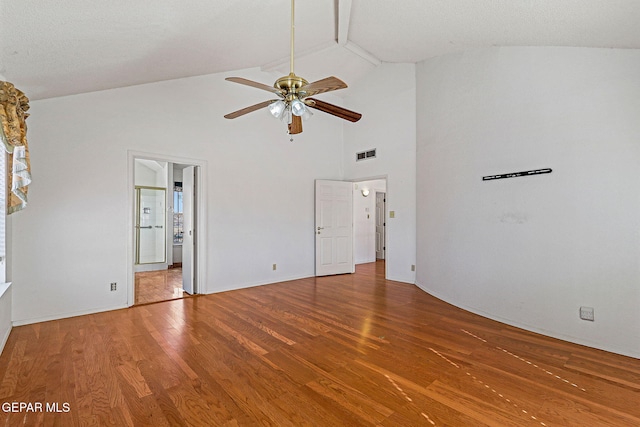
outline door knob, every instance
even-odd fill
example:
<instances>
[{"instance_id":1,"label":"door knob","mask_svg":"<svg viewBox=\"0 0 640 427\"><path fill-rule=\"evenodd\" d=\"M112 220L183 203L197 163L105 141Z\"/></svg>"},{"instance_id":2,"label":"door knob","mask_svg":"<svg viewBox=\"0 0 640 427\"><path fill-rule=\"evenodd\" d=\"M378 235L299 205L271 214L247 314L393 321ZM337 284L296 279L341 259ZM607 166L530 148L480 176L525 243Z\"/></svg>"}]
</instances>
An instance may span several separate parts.
<instances>
[{"instance_id":1,"label":"door knob","mask_svg":"<svg viewBox=\"0 0 640 427\"><path fill-rule=\"evenodd\" d=\"M317 230L321 230L325 228L323 227L317 227Z\"/></svg>"}]
</instances>

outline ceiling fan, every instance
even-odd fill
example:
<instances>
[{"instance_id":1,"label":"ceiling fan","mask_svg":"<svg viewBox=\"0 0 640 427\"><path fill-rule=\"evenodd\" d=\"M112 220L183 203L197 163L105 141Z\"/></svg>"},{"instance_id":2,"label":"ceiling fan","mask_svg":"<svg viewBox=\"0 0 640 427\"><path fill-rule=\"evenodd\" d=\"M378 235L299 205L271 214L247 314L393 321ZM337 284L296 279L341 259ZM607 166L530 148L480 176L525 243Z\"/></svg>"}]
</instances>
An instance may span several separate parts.
<instances>
[{"instance_id":1,"label":"ceiling fan","mask_svg":"<svg viewBox=\"0 0 640 427\"><path fill-rule=\"evenodd\" d=\"M291 40L290 73L286 76L280 78L271 86L238 77L229 77L225 80L265 90L277 95L279 99L268 100L225 115L226 119L233 119L262 108L267 107L272 115L287 123L288 134L297 134L302 132L302 119L308 119L312 114L310 108L318 110L355 123L363 116L359 113L310 97L323 93L340 89L347 88L347 84L335 77L328 77L311 83L294 73L294 16L295 0L291 0Z\"/></svg>"}]
</instances>

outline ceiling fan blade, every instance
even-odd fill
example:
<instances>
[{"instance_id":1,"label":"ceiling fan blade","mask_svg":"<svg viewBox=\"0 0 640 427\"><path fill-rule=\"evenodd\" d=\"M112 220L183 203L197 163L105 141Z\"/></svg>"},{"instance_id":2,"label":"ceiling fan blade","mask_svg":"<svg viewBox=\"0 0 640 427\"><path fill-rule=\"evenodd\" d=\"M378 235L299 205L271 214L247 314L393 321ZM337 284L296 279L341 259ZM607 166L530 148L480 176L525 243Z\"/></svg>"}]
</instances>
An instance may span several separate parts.
<instances>
[{"instance_id":1,"label":"ceiling fan blade","mask_svg":"<svg viewBox=\"0 0 640 427\"><path fill-rule=\"evenodd\" d=\"M224 116L225 118L230 119L234 119L241 116L257 110L266 107L277 100L269 100L235 111Z\"/></svg>"},{"instance_id":2,"label":"ceiling fan blade","mask_svg":"<svg viewBox=\"0 0 640 427\"><path fill-rule=\"evenodd\" d=\"M348 87L346 83L335 77L331 76L324 79L309 83L306 85L301 87L297 92L303 97L308 96L312 96L318 94L336 90L343 89Z\"/></svg>"},{"instance_id":3,"label":"ceiling fan blade","mask_svg":"<svg viewBox=\"0 0 640 427\"><path fill-rule=\"evenodd\" d=\"M292 123L288 125L289 134L297 134L302 133L302 117L293 115L292 118Z\"/></svg>"},{"instance_id":4,"label":"ceiling fan blade","mask_svg":"<svg viewBox=\"0 0 640 427\"><path fill-rule=\"evenodd\" d=\"M231 82L242 84L264 90L283 96L283 91L272 86L269 86L265 84L238 77L229 77L224 79Z\"/></svg>"},{"instance_id":5,"label":"ceiling fan blade","mask_svg":"<svg viewBox=\"0 0 640 427\"><path fill-rule=\"evenodd\" d=\"M352 111L346 109L326 102L311 98L306 98L304 101L306 105L324 112L335 116L352 122L356 122L362 118L362 114Z\"/></svg>"}]
</instances>

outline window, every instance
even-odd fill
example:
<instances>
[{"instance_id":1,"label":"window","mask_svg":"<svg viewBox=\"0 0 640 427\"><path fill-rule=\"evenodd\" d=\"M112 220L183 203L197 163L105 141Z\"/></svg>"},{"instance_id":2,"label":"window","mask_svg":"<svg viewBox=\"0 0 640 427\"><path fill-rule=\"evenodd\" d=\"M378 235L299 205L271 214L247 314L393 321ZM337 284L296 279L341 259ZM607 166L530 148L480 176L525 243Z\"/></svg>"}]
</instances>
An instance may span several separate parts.
<instances>
[{"instance_id":1,"label":"window","mask_svg":"<svg viewBox=\"0 0 640 427\"><path fill-rule=\"evenodd\" d=\"M173 245L181 245L183 242L183 199L182 182L174 182L174 204L173 225Z\"/></svg>"}]
</instances>

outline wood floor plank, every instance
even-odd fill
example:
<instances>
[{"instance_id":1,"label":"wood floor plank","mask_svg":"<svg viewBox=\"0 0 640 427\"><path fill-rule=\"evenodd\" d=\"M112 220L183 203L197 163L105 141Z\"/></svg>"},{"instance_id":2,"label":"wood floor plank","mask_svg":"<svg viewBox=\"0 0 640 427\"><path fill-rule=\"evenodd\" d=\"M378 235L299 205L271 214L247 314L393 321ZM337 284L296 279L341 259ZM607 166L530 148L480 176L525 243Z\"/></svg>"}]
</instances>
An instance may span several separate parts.
<instances>
[{"instance_id":1,"label":"wood floor plank","mask_svg":"<svg viewBox=\"0 0 640 427\"><path fill-rule=\"evenodd\" d=\"M211 295L183 299L13 328L0 359L0 404L19 402L66 404L69 412L0 412L0 426L56 426L410 426L640 426L640 360L572 344L485 319L434 298L412 285L384 280L384 262L359 265L355 274L303 279Z\"/></svg>"},{"instance_id":2,"label":"wood floor plank","mask_svg":"<svg viewBox=\"0 0 640 427\"><path fill-rule=\"evenodd\" d=\"M146 304L183 298L191 296L182 289L182 268L173 268L169 269L135 273L135 304Z\"/></svg>"},{"instance_id":3,"label":"wood floor plank","mask_svg":"<svg viewBox=\"0 0 640 427\"><path fill-rule=\"evenodd\" d=\"M294 425L298 427L329 426L335 426L346 425L345 420L341 418L335 412L323 405L318 404L314 400L306 398L304 391L296 391L298 392L284 394L278 398L271 401L271 404L278 408L283 415Z\"/></svg>"}]
</instances>

